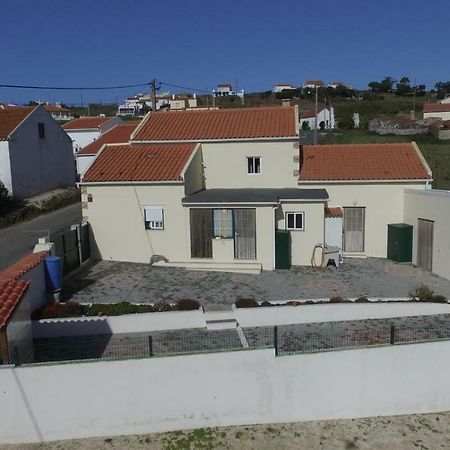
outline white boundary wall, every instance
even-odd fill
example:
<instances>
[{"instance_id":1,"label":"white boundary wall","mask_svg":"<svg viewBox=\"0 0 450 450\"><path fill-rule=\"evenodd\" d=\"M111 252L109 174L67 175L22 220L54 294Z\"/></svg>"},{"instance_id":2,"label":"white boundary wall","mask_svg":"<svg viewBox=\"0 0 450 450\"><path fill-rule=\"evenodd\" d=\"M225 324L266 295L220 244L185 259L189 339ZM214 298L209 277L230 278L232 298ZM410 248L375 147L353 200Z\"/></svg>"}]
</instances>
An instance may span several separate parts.
<instances>
[{"instance_id":1,"label":"white boundary wall","mask_svg":"<svg viewBox=\"0 0 450 450\"><path fill-rule=\"evenodd\" d=\"M416 316L421 316L439 314L450 314L450 304L409 302L399 303L387 302L383 303L354 303L284 306L261 307L251 308L237 308L233 305L235 316L241 327L248 327L323 322L375 319Z\"/></svg>"},{"instance_id":2,"label":"white boundary wall","mask_svg":"<svg viewBox=\"0 0 450 450\"><path fill-rule=\"evenodd\" d=\"M107 362L99 362L33 367L5 368L0 370L1 401L0 416L0 443L29 442L97 436L143 433L212 426L314 420L434 412L450 410L450 386L448 382L450 342L441 342L279 357L275 357L272 350L264 350Z\"/></svg>"},{"instance_id":3,"label":"white boundary wall","mask_svg":"<svg viewBox=\"0 0 450 450\"><path fill-rule=\"evenodd\" d=\"M91 335L101 334L122 333L133 333L162 330L171 330L183 328L206 328L206 324L202 308L192 311L178 311L146 313L130 314L119 316L87 317L77 318L53 319L46 319L38 321L33 321L33 337L38 338Z\"/></svg>"}]
</instances>

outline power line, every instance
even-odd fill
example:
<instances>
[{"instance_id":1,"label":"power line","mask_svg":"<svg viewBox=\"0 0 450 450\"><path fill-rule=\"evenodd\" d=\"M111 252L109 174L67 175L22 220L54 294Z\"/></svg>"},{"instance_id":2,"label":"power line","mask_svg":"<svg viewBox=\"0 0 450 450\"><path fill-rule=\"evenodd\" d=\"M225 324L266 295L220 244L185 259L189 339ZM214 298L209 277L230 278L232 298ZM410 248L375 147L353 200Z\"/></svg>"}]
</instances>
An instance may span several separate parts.
<instances>
[{"instance_id":1,"label":"power line","mask_svg":"<svg viewBox=\"0 0 450 450\"><path fill-rule=\"evenodd\" d=\"M147 83L134 84L130 85L113 86L91 87L66 87L44 86L18 85L0 84L1 89L2 88L29 89L44 90L109 90L130 88L137 87L149 86L151 84L147 82Z\"/></svg>"},{"instance_id":2,"label":"power line","mask_svg":"<svg viewBox=\"0 0 450 450\"><path fill-rule=\"evenodd\" d=\"M211 94L211 91L207 91L209 90L195 88L183 86L173 84L164 82L159 82L160 85L163 85L176 88L183 89L190 91L195 91L202 92L206 93Z\"/></svg>"}]
</instances>

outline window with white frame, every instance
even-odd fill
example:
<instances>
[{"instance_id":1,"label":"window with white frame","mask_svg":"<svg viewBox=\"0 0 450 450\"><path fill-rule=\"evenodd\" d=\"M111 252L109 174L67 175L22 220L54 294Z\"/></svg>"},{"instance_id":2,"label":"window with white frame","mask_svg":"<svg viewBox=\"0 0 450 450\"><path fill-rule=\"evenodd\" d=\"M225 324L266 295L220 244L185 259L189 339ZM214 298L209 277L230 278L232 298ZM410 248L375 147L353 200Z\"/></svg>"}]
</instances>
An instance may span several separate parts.
<instances>
[{"instance_id":1,"label":"window with white frame","mask_svg":"<svg viewBox=\"0 0 450 450\"><path fill-rule=\"evenodd\" d=\"M285 226L286 230L292 230L303 231L304 229L304 212L286 212L285 217Z\"/></svg>"},{"instance_id":2,"label":"window with white frame","mask_svg":"<svg viewBox=\"0 0 450 450\"><path fill-rule=\"evenodd\" d=\"M250 156L252 157L247 157L247 168L248 174L260 174L261 172L261 157L257 156Z\"/></svg>"},{"instance_id":3,"label":"window with white frame","mask_svg":"<svg viewBox=\"0 0 450 450\"><path fill-rule=\"evenodd\" d=\"M219 238L226 239L233 238L233 218L232 209L213 209L213 219L214 237Z\"/></svg>"},{"instance_id":4,"label":"window with white frame","mask_svg":"<svg viewBox=\"0 0 450 450\"><path fill-rule=\"evenodd\" d=\"M164 230L164 211L163 207L159 206L144 206L144 214L145 228L153 230Z\"/></svg>"}]
</instances>

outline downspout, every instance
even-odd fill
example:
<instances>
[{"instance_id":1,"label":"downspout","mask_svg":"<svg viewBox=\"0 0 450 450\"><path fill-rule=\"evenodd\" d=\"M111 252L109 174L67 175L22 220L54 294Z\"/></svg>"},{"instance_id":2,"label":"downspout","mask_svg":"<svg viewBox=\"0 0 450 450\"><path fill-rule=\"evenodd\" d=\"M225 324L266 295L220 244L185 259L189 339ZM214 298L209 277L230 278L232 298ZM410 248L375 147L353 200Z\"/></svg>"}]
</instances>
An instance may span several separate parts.
<instances>
[{"instance_id":1,"label":"downspout","mask_svg":"<svg viewBox=\"0 0 450 450\"><path fill-rule=\"evenodd\" d=\"M275 249L276 245L275 232L276 228L275 227L275 218L276 220L275 212L279 205L276 205L272 207L273 223L273 234L272 232L273 238L272 246L273 256L273 269L271 270L275 270L276 268L276 260Z\"/></svg>"},{"instance_id":2,"label":"downspout","mask_svg":"<svg viewBox=\"0 0 450 450\"><path fill-rule=\"evenodd\" d=\"M0 349L1 355L3 362L4 365L8 365L11 364L9 352L7 335L6 331L6 327L2 327L1 329L0 327Z\"/></svg>"}]
</instances>

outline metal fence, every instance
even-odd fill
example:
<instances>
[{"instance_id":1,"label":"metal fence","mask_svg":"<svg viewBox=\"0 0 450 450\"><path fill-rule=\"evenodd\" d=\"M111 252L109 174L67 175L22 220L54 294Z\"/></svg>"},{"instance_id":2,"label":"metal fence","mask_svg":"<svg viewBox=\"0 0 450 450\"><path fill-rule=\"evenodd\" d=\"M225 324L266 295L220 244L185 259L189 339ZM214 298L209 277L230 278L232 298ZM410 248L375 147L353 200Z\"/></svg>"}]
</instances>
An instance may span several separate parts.
<instances>
[{"instance_id":1,"label":"metal fence","mask_svg":"<svg viewBox=\"0 0 450 450\"><path fill-rule=\"evenodd\" d=\"M432 316L410 317L392 319L379 319L338 322L328 322L290 325L224 329L225 330L209 330L202 328L127 334L97 335L40 339L34 340L34 363L42 363L81 360L143 358L204 353L273 348L275 355L305 354L320 352L416 343L444 340L450 340L450 315L436 315ZM29 361L20 360L20 355L16 355L16 364Z\"/></svg>"},{"instance_id":2,"label":"metal fence","mask_svg":"<svg viewBox=\"0 0 450 450\"><path fill-rule=\"evenodd\" d=\"M54 245L55 256L61 257L63 275L67 274L79 267L82 263L88 260L90 256L89 231L89 225L86 221L81 223L73 225L70 227L59 231L49 236Z\"/></svg>"}]
</instances>

